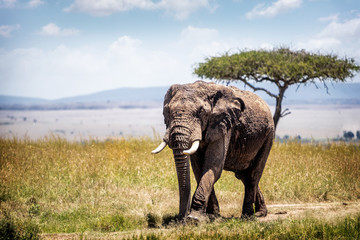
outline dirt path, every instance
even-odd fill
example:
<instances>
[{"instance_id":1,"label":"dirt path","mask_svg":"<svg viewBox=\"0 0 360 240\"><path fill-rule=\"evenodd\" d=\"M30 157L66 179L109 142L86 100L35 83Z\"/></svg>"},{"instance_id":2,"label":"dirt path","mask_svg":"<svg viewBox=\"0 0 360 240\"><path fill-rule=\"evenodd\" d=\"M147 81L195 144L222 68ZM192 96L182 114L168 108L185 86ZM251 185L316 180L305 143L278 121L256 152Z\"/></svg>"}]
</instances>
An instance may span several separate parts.
<instances>
[{"instance_id":1,"label":"dirt path","mask_svg":"<svg viewBox=\"0 0 360 240\"><path fill-rule=\"evenodd\" d=\"M292 204L276 204L268 205L269 213L267 217L259 219L259 221L270 221L278 219L295 218L300 218L306 216L310 216L315 218L328 219L339 217L342 217L358 213L360 213L360 201L356 202L342 202L320 203L314 203Z\"/></svg>"},{"instance_id":2,"label":"dirt path","mask_svg":"<svg viewBox=\"0 0 360 240\"><path fill-rule=\"evenodd\" d=\"M257 219L262 222L273 221L280 219L299 219L305 217L317 218L327 220L341 218L355 214L360 213L360 201L355 202L342 202L320 203L285 204L273 204L267 206L269 212L267 217ZM132 231L108 233L93 232L89 232L81 234L80 233L62 234L42 234L42 239L48 240L52 239L56 240L75 239L116 239L129 238L142 235L162 233L174 230L171 228L162 228L160 229L145 229Z\"/></svg>"}]
</instances>

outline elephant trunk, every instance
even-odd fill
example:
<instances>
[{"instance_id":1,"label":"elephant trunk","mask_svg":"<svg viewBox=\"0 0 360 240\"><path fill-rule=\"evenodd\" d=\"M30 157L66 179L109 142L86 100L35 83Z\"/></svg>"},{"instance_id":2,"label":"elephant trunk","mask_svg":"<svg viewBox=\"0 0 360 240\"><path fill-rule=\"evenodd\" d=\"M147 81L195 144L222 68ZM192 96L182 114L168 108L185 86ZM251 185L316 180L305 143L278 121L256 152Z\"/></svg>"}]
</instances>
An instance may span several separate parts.
<instances>
[{"instance_id":1,"label":"elephant trunk","mask_svg":"<svg viewBox=\"0 0 360 240\"><path fill-rule=\"evenodd\" d=\"M174 157L177 174L178 179L179 191L179 214L180 220L188 215L190 208L191 191L190 178L190 165L189 156L184 154L183 152L185 149L189 149L191 143L190 137L191 133L188 128L182 125L176 125L172 130L170 136L170 142L169 144L173 150Z\"/></svg>"},{"instance_id":2,"label":"elephant trunk","mask_svg":"<svg viewBox=\"0 0 360 240\"><path fill-rule=\"evenodd\" d=\"M187 216L189 212L190 208L191 191L190 178L190 168L189 157L188 155L184 155L182 151L180 150L173 150L175 162L177 173L179 189L179 195L180 199L179 204L179 215L180 219L181 219Z\"/></svg>"},{"instance_id":3,"label":"elephant trunk","mask_svg":"<svg viewBox=\"0 0 360 240\"><path fill-rule=\"evenodd\" d=\"M194 153L199 146L199 140L201 140L201 134L199 134L197 128L199 128L196 123L194 123L188 119L184 120L185 119L176 118L172 123L168 130L168 134L165 138L164 141L168 143L169 146L173 151L177 174L178 179L179 191L179 215L180 219L184 218L189 214L191 201L191 195L190 172L190 155Z\"/></svg>"}]
</instances>

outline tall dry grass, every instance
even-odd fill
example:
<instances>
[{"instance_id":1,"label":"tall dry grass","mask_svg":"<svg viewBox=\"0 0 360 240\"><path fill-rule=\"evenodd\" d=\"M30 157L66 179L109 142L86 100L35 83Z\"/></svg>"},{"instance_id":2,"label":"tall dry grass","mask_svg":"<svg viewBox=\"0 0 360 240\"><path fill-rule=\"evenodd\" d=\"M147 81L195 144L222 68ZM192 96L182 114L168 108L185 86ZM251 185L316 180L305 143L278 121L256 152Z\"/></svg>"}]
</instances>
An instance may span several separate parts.
<instances>
[{"instance_id":1,"label":"tall dry grass","mask_svg":"<svg viewBox=\"0 0 360 240\"><path fill-rule=\"evenodd\" d=\"M47 233L66 232L101 231L106 232L146 228L151 221L156 226L169 216L174 216L178 210L178 194L175 168L171 151L167 149L158 155L149 154L159 143L147 138L125 139L106 141L91 140L80 142L72 142L52 137L39 140L0 139L0 216L3 220L9 213L14 220L24 221L31 220L39 226L41 232ZM360 144L331 143L325 144L303 144L295 142L275 143L261 181L261 187L267 203L311 202L318 201L341 201L360 200ZM223 216L240 216L243 193L242 183L230 172L224 172L221 178L215 186ZM196 187L193 175L192 178L192 190Z\"/></svg>"},{"instance_id":2,"label":"tall dry grass","mask_svg":"<svg viewBox=\"0 0 360 240\"><path fill-rule=\"evenodd\" d=\"M360 147L358 143L350 143L306 144L301 144L297 142L291 142L284 144L276 143L270 155L269 160L264 173L261 184L268 201L283 202L303 202L326 201L348 201L360 199Z\"/></svg>"}]
</instances>

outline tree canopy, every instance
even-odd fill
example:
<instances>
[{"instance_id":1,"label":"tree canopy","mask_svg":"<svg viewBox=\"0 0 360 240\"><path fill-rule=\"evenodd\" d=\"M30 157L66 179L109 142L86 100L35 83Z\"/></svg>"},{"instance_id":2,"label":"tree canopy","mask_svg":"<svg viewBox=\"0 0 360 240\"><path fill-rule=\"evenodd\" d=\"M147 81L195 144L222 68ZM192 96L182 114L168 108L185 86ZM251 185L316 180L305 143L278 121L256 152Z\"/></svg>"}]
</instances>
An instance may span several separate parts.
<instances>
[{"instance_id":1,"label":"tree canopy","mask_svg":"<svg viewBox=\"0 0 360 240\"><path fill-rule=\"evenodd\" d=\"M242 51L233 54L225 53L220 56L206 58L204 62L198 64L194 71L195 74L202 78L206 78L220 82L224 82L229 83L233 81L240 81L255 91L264 91L270 96L276 98L276 108L274 114L274 122L276 127L280 118L288 114L287 109L282 112L282 101L286 90L290 85L311 84L322 82L327 90L326 81L344 82L349 78L354 77L356 72L360 71L360 66L356 64L354 59L345 57L341 59L337 56L333 54L321 54L306 52L305 50L293 51L288 48L278 48L271 50L256 50ZM255 85L265 81L270 82L276 85L279 91L276 93Z\"/></svg>"}]
</instances>

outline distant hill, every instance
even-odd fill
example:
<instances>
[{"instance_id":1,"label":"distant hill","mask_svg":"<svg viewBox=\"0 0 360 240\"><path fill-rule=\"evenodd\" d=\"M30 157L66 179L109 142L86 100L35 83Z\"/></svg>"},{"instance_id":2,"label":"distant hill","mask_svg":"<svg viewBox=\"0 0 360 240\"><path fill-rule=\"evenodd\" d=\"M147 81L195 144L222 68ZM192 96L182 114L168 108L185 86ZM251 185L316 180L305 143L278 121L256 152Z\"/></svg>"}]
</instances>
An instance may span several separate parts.
<instances>
[{"instance_id":1,"label":"distant hill","mask_svg":"<svg viewBox=\"0 0 360 240\"><path fill-rule=\"evenodd\" d=\"M148 88L122 88L105 91L101 91L96 93L54 100L35 98L19 97L0 95L0 109L19 110L47 110L80 109L93 109L116 108L145 108L162 107L163 99L168 87L150 87ZM335 83L333 84L328 84L328 94L323 85L319 84L317 89L314 85L306 86L300 86L297 90L297 86L290 87L286 92L286 97L283 103L288 105L297 104L360 104L360 83ZM263 92L257 91L256 93L265 99L269 104L273 105L275 101ZM262 84L261 86L271 91L276 93L276 87L271 84ZM244 88L244 84L235 85L241 89L251 90L248 88Z\"/></svg>"},{"instance_id":2,"label":"distant hill","mask_svg":"<svg viewBox=\"0 0 360 240\"><path fill-rule=\"evenodd\" d=\"M0 95L0 105L6 105L25 104L44 104L49 102L48 100L39 98L21 97L12 96Z\"/></svg>"},{"instance_id":3,"label":"distant hill","mask_svg":"<svg viewBox=\"0 0 360 240\"><path fill-rule=\"evenodd\" d=\"M103 91L91 94L66 98L55 100L55 102L60 103L64 103L69 102L73 103L80 102L84 103L87 102L145 102L150 101L154 102L163 101L164 96L168 88L169 87L150 87L146 88L119 88L119 89Z\"/></svg>"},{"instance_id":4,"label":"distant hill","mask_svg":"<svg viewBox=\"0 0 360 240\"><path fill-rule=\"evenodd\" d=\"M147 88L122 88L111 90L103 91L91 94L52 100L33 98L19 97L0 95L0 109L17 110L53 110L76 109L94 109L117 108L144 108L161 107L162 105L163 99L168 87L151 87Z\"/></svg>"}]
</instances>

